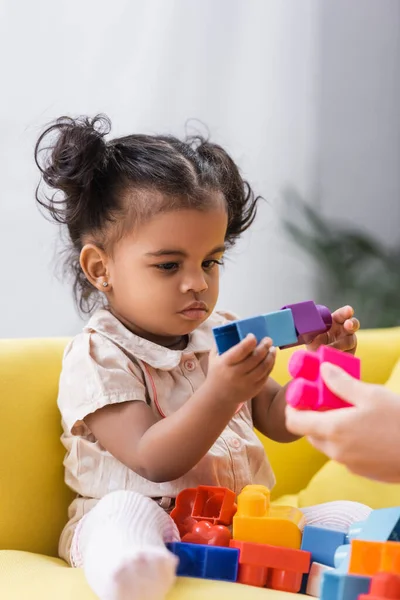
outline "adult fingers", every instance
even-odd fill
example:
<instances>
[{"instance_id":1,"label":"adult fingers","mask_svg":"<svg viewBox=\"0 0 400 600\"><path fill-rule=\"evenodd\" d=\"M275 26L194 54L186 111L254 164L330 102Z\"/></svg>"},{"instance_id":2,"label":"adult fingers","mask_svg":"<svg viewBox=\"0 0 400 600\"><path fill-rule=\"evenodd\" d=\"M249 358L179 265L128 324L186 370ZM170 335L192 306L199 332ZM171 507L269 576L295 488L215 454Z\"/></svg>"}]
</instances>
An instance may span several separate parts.
<instances>
[{"instance_id":1,"label":"adult fingers","mask_svg":"<svg viewBox=\"0 0 400 600\"><path fill-rule=\"evenodd\" d=\"M356 406L365 405L365 403L375 401L375 397L377 392L377 387L371 384L367 384L359 380L352 377L342 369L330 363L322 363L320 371L323 380L329 389L340 398ZM382 394L388 391L382 387Z\"/></svg>"}]
</instances>

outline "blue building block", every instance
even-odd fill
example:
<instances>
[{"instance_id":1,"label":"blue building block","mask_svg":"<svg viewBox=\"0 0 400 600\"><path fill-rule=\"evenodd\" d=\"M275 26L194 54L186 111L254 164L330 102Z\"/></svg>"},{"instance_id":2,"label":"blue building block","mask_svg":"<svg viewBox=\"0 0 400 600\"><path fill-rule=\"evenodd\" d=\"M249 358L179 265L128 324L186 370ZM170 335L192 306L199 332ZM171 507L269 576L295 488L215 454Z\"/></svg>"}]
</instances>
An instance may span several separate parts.
<instances>
[{"instance_id":1,"label":"blue building block","mask_svg":"<svg viewBox=\"0 0 400 600\"><path fill-rule=\"evenodd\" d=\"M389 541L400 542L400 507L394 507L392 508L385 508L372 511L368 518L361 524L361 531L357 536L359 540L384 542Z\"/></svg>"},{"instance_id":2,"label":"blue building block","mask_svg":"<svg viewBox=\"0 0 400 600\"><path fill-rule=\"evenodd\" d=\"M301 588L299 594L301 594L305 595L306 593L307 586L308 582L308 578L309 574L308 573L304 573L306 574L303 574Z\"/></svg>"},{"instance_id":3,"label":"blue building block","mask_svg":"<svg viewBox=\"0 0 400 600\"><path fill-rule=\"evenodd\" d=\"M229 349L239 343L240 339L239 332L237 328L237 322L233 322L226 325L221 326L213 328L213 332L219 354L222 354Z\"/></svg>"},{"instance_id":4,"label":"blue building block","mask_svg":"<svg viewBox=\"0 0 400 600\"><path fill-rule=\"evenodd\" d=\"M179 563L177 573L178 576L184 576L235 582L237 578L239 553L239 549L178 542L166 544L168 549L179 558Z\"/></svg>"},{"instance_id":5,"label":"blue building block","mask_svg":"<svg viewBox=\"0 0 400 600\"><path fill-rule=\"evenodd\" d=\"M346 542L354 539L358 539L366 541L384 542L389 541L400 542L400 507L391 507L372 511L370 515L365 521L353 523L349 531ZM351 547L348 543L337 548L334 563L339 573L347 573L349 568Z\"/></svg>"},{"instance_id":6,"label":"blue building block","mask_svg":"<svg viewBox=\"0 0 400 600\"><path fill-rule=\"evenodd\" d=\"M278 347L288 346L298 344L298 339L296 330L292 311L289 309L283 309L279 311L269 313L264 316L267 322L267 335L273 340L273 344Z\"/></svg>"},{"instance_id":7,"label":"blue building block","mask_svg":"<svg viewBox=\"0 0 400 600\"><path fill-rule=\"evenodd\" d=\"M256 337L258 343L264 338L270 335L269 334L267 328L267 322L264 314L260 316L253 317L237 321L236 324L239 335L240 340L244 339L249 333L253 333Z\"/></svg>"},{"instance_id":8,"label":"blue building block","mask_svg":"<svg viewBox=\"0 0 400 600\"><path fill-rule=\"evenodd\" d=\"M335 566L334 562L335 552L339 546L342 546L346 540L346 533L327 528L312 526L306 526L304 529L301 547L302 550L311 552L311 562L315 562L333 567Z\"/></svg>"},{"instance_id":9,"label":"blue building block","mask_svg":"<svg viewBox=\"0 0 400 600\"><path fill-rule=\"evenodd\" d=\"M369 592L371 579L370 577L358 576L338 573L332 571L324 574L321 589L321 600L357 600L360 594L366 594Z\"/></svg>"},{"instance_id":10,"label":"blue building block","mask_svg":"<svg viewBox=\"0 0 400 600\"><path fill-rule=\"evenodd\" d=\"M280 347L293 345L298 343L298 340L291 309L285 309L276 312L232 322L222 326L213 328L213 332L219 354L223 353L238 343L250 333L255 334L258 344L264 337L270 337L273 341L274 345Z\"/></svg>"},{"instance_id":11,"label":"blue building block","mask_svg":"<svg viewBox=\"0 0 400 600\"><path fill-rule=\"evenodd\" d=\"M336 549L334 557L334 566L339 572L346 573L348 572L348 569L350 560L351 544L347 544L340 546Z\"/></svg>"},{"instance_id":12,"label":"blue building block","mask_svg":"<svg viewBox=\"0 0 400 600\"><path fill-rule=\"evenodd\" d=\"M355 522L350 525L349 530L347 535L346 544L350 543L352 539L357 539L361 535L362 529L367 521L358 521L360 522Z\"/></svg>"}]
</instances>

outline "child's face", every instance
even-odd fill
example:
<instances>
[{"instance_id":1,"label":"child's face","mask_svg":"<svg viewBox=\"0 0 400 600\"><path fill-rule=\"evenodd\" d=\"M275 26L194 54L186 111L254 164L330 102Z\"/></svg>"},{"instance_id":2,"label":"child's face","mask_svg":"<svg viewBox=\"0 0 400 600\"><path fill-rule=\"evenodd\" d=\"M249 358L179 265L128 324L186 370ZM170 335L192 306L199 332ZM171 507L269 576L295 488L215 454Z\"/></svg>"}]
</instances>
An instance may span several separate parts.
<instances>
[{"instance_id":1,"label":"child's face","mask_svg":"<svg viewBox=\"0 0 400 600\"><path fill-rule=\"evenodd\" d=\"M160 213L117 242L108 265L111 287L108 297L113 313L131 330L158 343L168 343L169 339L188 334L205 321L216 305L219 291L219 262L223 257L228 215L223 207L203 211L191 209Z\"/></svg>"}]
</instances>

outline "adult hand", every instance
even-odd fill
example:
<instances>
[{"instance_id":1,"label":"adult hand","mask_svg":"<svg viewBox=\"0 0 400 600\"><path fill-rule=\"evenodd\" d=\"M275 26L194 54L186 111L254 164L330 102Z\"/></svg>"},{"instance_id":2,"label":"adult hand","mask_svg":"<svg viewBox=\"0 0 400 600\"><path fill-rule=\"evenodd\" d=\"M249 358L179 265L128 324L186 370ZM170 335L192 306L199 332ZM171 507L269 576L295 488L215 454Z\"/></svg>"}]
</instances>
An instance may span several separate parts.
<instances>
[{"instance_id":1,"label":"adult hand","mask_svg":"<svg viewBox=\"0 0 400 600\"><path fill-rule=\"evenodd\" d=\"M323 412L299 411L289 406L286 407L286 427L294 434L306 436L315 447L333 459L345 465L353 472L359 475L386 482L400 482L400 396L380 386L361 382L351 377L341 369L329 363L323 363L321 367L321 374L327 386L338 396L354 406Z\"/></svg>"}]
</instances>

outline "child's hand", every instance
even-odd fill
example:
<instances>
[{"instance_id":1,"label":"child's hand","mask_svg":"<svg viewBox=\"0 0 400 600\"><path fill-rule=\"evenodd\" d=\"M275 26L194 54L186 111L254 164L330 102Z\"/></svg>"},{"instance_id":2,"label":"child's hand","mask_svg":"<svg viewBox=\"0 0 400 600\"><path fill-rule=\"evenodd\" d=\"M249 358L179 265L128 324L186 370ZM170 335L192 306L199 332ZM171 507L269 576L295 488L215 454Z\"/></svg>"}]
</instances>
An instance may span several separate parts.
<instances>
[{"instance_id":1,"label":"child's hand","mask_svg":"<svg viewBox=\"0 0 400 600\"><path fill-rule=\"evenodd\" d=\"M207 381L215 390L220 390L223 398L229 402L239 404L254 398L262 389L274 365L276 353L270 338L264 338L258 345L254 334L249 334L244 340L221 355L217 354L216 350L212 350L210 354Z\"/></svg>"},{"instance_id":2,"label":"child's hand","mask_svg":"<svg viewBox=\"0 0 400 600\"><path fill-rule=\"evenodd\" d=\"M359 321L353 317L354 311L351 306L345 306L332 313L333 320L331 329L327 332L319 335L309 344L307 344L307 348L313 351L317 350L320 345L329 345L342 351L355 354L357 343L356 333L360 327Z\"/></svg>"},{"instance_id":3,"label":"child's hand","mask_svg":"<svg viewBox=\"0 0 400 600\"><path fill-rule=\"evenodd\" d=\"M325 362L321 367L321 373L326 384L339 397L353 404L354 407L339 409L325 412L299 411L289 406L286 407L286 427L293 433L306 436L315 447L333 459L346 465L350 470L359 475L386 482L400 482L400 397L381 386L363 383L353 378L337 367Z\"/></svg>"}]
</instances>

